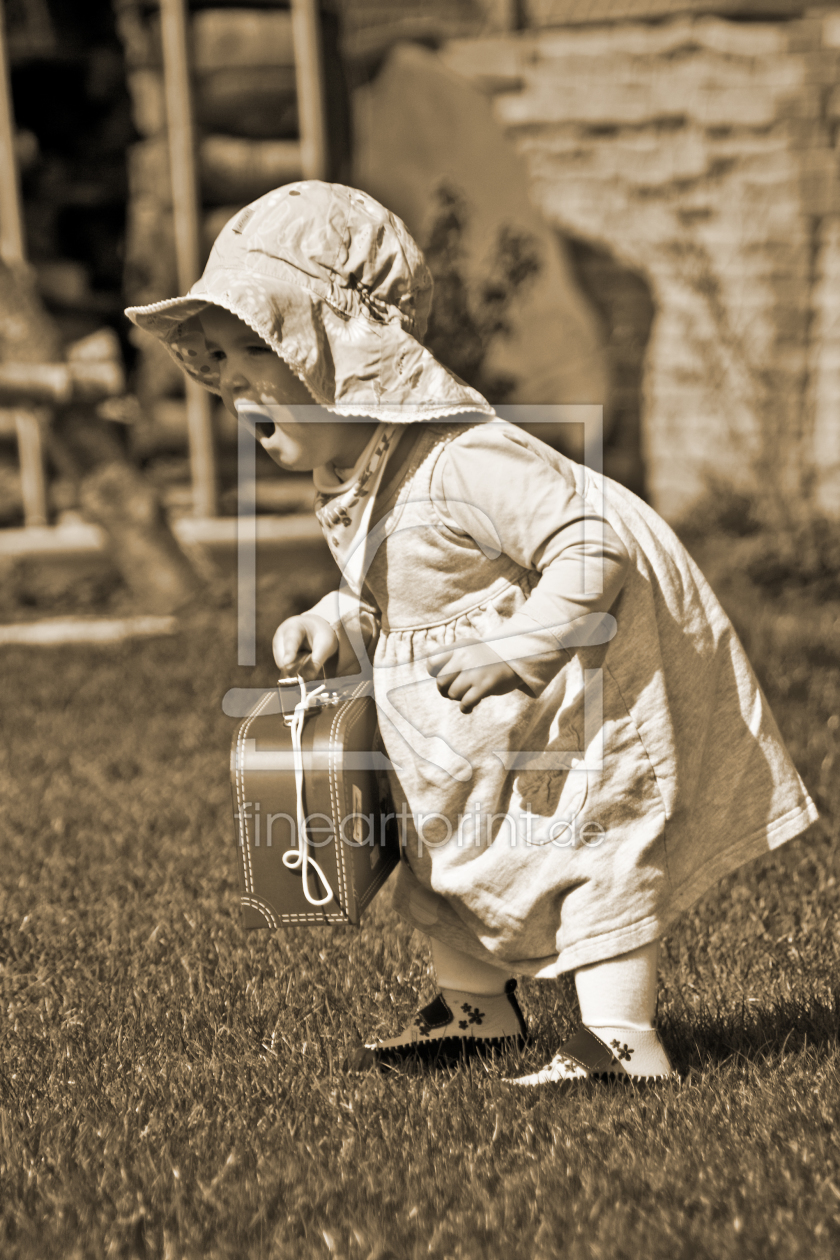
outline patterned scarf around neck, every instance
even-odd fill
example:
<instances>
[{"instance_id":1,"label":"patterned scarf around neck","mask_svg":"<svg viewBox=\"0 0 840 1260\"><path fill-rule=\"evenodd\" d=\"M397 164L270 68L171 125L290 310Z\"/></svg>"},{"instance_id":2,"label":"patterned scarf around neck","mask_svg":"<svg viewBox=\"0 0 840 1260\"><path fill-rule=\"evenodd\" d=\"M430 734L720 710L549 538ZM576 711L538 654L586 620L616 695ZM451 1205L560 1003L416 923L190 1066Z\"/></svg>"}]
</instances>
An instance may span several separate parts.
<instances>
[{"instance_id":1,"label":"patterned scarf around neck","mask_svg":"<svg viewBox=\"0 0 840 1260\"><path fill-rule=\"evenodd\" d=\"M337 470L330 463L314 470L313 479L317 492L315 511L324 531L327 542L346 583L356 596L360 598L365 572L365 545L375 498L390 456L399 438L403 426L382 423L378 427L351 470Z\"/></svg>"}]
</instances>

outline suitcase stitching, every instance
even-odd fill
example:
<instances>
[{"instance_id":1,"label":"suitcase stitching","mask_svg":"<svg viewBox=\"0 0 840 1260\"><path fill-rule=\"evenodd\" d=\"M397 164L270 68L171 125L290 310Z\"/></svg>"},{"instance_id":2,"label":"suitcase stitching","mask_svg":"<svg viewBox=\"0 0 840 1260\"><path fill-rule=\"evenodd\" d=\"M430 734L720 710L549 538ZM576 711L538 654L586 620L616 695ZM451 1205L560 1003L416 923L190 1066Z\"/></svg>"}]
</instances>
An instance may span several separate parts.
<instances>
[{"instance_id":1,"label":"suitcase stitching","mask_svg":"<svg viewBox=\"0 0 840 1260\"><path fill-rule=\"evenodd\" d=\"M340 898L339 905L346 919L350 919L347 913L347 894L344 864L344 854L340 847L342 840L340 821L336 764L337 755L334 750L336 739L336 730L344 714L365 685L364 681L356 687L345 703L339 706L330 729L330 761L329 776L334 822L336 853L336 868L338 873L340 886L339 893Z\"/></svg>"},{"instance_id":2,"label":"suitcase stitching","mask_svg":"<svg viewBox=\"0 0 840 1260\"><path fill-rule=\"evenodd\" d=\"M340 826L340 817L338 813L338 779L336 763L337 758L332 746L336 728L341 720L342 713L348 709L353 699L357 698L358 687L336 715L331 732L331 758L330 777L331 793L333 800L334 817L339 820L336 842L336 864L340 874L339 878L343 886L343 903L341 907L346 917L350 918L347 909L348 899L347 886L350 882L347 878L344 862L344 851L338 847L344 842L343 833ZM353 726L361 716L362 711L359 705L355 714L351 714L344 734L348 735Z\"/></svg>"},{"instance_id":3,"label":"suitcase stitching","mask_svg":"<svg viewBox=\"0 0 840 1260\"><path fill-rule=\"evenodd\" d=\"M357 901L357 910L359 918L387 879L393 869L394 863L389 864L386 858L380 871L368 887L367 891ZM358 692L364 694L367 685L363 683L358 687ZM373 744L377 742L375 736ZM382 834L380 830L380 842Z\"/></svg>"},{"instance_id":4,"label":"suitcase stitching","mask_svg":"<svg viewBox=\"0 0 840 1260\"><path fill-rule=\"evenodd\" d=\"M247 864L243 861L247 895L240 898L241 902L261 911L275 929L279 924L301 922L322 923L331 921L336 923L347 922L349 918L344 906L339 902L339 913L281 913L278 925L276 912L253 893L253 873L248 845L247 821L244 811L244 743L251 724L272 697L274 692L268 692L243 723L238 734L237 745L235 775L240 817L240 835L245 837L242 847L247 853ZM336 754L333 748L336 728L352 700L364 695L367 686L364 682L359 684L336 713L330 733L331 749L330 787L334 812L337 817L338 799L337 776L334 772ZM340 883L344 885L343 896L346 904L347 896L342 851L336 862ZM348 732L362 714L359 708L348 726ZM384 880L385 871L380 878ZM378 887L378 880L373 887Z\"/></svg>"},{"instance_id":5,"label":"suitcase stitching","mask_svg":"<svg viewBox=\"0 0 840 1260\"><path fill-rule=\"evenodd\" d=\"M337 803L334 748L336 727L349 700L338 707L330 727L328 777L333 818L336 867L339 885L339 905L346 915L345 905L346 897L344 885L343 857L339 849L340 843L340 823Z\"/></svg>"},{"instance_id":6,"label":"suitcase stitching","mask_svg":"<svg viewBox=\"0 0 840 1260\"><path fill-rule=\"evenodd\" d=\"M301 688L302 701L295 708L292 725L292 746L295 751L295 778L297 833L297 854L303 879L303 890L307 900L312 904L326 917L326 911L322 908L334 901L340 901L316 860L310 856L307 826L307 817L305 813L306 777L303 762L303 730L307 715L315 710L309 706L309 700L314 699L325 689L323 684L304 697L304 681L298 677ZM307 883L306 869L308 862L312 865L326 888L329 895L317 902L310 896ZM298 869L298 865L287 861L288 854L284 854L282 863L290 869ZM320 708L325 702L321 699ZM328 762L328 779L329 783L329 766Z\"/></svg>"},{"instance_id":7,"label":"suitcase stitching","mask_svg":"<svg viewBox=\"0 0 840 1260\"><path fill-rule=\"evenodd\" d=\"M241 903L257 910L268 920L270 928L276 929L279 925L275 913L270 904L255 896L242 896Z\"/></svg>"},{"instance_id":8,"label":"suitcase stitching","mask_svg":"<svg viewBox=\"0 0 840 1260\"><path fill-rule=\"evenodd\" d=\"M325 909L320 912L298 913L281 913L281 922L312 922L316 923L331 922L341 923L349 921L349 917L342 902L342 896L345 903L347 899L346 887L342 887L344 883L343 855L336 848L336 867L339 884L339 895L336 899L339 912L329 915ZM332 745L334 741L335 729L350 701L365 690L365 682L356 687L349 698L337 710L331 726L329 755L333 755ZM336 805L337 797L333 775L332 766L328 764L328 776L334 821L336 817ZM304 836L304 842L308 844L308 838Z\"/></svg>"},{"instance_id":9,"label":"suitcase stitching","mask_svg":"<svg viewBox=\"0 0 840 1260\"><path fill-rule=\"evenodd\" d=\"M245 877L246 893L253 894L253 878L247 824L244 805L244 742L251 724L272 697L274 692L269 690L242 724L237 742L237 752L236 779L239 813L241 846L243 853L243 870Z\"/></svg>"}]
</instances>

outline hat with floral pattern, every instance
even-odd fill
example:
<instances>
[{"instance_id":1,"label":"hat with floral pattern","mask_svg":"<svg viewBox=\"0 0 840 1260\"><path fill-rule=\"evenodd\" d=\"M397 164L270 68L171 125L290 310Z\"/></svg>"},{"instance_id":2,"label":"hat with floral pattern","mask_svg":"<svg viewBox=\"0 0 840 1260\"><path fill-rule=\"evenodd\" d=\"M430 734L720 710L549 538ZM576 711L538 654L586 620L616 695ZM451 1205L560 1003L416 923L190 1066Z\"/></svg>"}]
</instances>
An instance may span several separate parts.
<instances>
[{"instance_id":1,"label":"hat with floral pattern","mask_svg":"<svg viewBox=\"0 0 840 1260\"><path fill-rule=\"evenodd\" d=\"M482 396L436 360L422 344L432 300L433 280L420 250L403 223L366 193L345 186L316 181L299 181L266 194L235 215L218 234L203 275L186 296L128 309L125 314L138 326L159 338L187 374L218 394L218 370L206 347L198 315L209 305L219 306L239 317L265 340L305 384L316 401L338 413L369 415L381 420L432 419L464 411L493 415L493 408Z\"/></svg>"}]
</instances>

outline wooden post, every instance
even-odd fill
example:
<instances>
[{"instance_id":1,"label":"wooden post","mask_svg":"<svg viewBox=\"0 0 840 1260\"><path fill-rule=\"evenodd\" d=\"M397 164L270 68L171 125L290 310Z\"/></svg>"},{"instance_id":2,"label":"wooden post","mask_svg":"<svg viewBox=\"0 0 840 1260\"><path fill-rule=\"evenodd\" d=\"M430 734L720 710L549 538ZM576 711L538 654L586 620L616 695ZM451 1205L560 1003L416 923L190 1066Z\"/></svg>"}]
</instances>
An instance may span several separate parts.
<instances>
[{"instance_id":1,"label":"wooden post","mask_svg":"<svg viewBox=\"0 0 840 1260\"><path fill-rule=\"evenodd\" d=\"M318 5L318 0L291 0L292 24L296 71L302 170L305 178L323 180L328 176L328 154L323 63Z\"/></svg>"},{"instance_id":2,"label":"wooden post","mask_svg":"<svg viewBox=\"0 0 840 1260\"><path fill-rule=\"evenodd\" d=\"M3 6L0 0L0 260L21 271L25 270L25 247L18 167L16 155L14 118ZM14 426L17 438L24 520L27 527L47 525L47 498L43 456L42 425L49 422L49 413L37 408L25 409L14 410Z\"/></svg>"},{"instance_id":3,"label":"wooden post","mask_svg":"<svg viewBox=\"0 0 840 1260\"><path fill-rule=\"evenodd\" d=\"M178 277L182 293L186 292L199 277L201 269L201 233L189 61L187 41L187 20L185 0L161 0L161 24L172 194ZM193 514L200 517L211 517L217 514L216 464L212 425L211 396L201 385L186 379L186 407L193 488Z\"/></svg>"},{"instance_id":4,"label":"wooden post","mask_svg":"<svg viewBox=\"0 0 840 1260\"><path fill-rule=\"evenodd\" d=\"M23 263L25 255L19 179L15 148L15 134L9 68L7 53L3 4L0 0L0 258L11 264Z\"/></svg>"},{"instance_id":5,"label":"wooden post","mask_svg":"<svg viewBox=\"0 0 840 1260\"><path fill-rule=\"evenodd\" d=\"M50 412L43 409L15 410L14 416L17 439L25 526L42 526L47 524L47 507L42 442L42 426L49 424Z\"/></svg>"}]
</instances>

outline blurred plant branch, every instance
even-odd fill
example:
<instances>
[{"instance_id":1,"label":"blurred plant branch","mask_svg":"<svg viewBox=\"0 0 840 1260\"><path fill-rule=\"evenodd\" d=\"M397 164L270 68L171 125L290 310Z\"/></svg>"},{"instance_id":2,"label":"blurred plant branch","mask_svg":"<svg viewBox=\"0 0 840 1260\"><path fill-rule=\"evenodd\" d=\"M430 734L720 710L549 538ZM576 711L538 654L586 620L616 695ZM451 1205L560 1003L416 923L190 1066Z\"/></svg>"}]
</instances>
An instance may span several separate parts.
<instances>
[{"instance_id":1,"label":"blurred plant branch","mask_svg":"<svg viewBox=\"0 0 840 1260\"><path fill-rule=\"evenodd\" d=\"M478 280L471 280L468 275L465 240L469 225L469 210L465 199L457 190L443 182L436 191L434 217L424 247L425 257L435 281L435 296L425 343L435 356L493 403L506 403L516 384L516 379L510 375L492 372L487 362L495 339L511 336L511 317L513 304L543 267L537 242L532 235L505 225L499 231L487 274Z\"/></svg>"}]
</instances>

